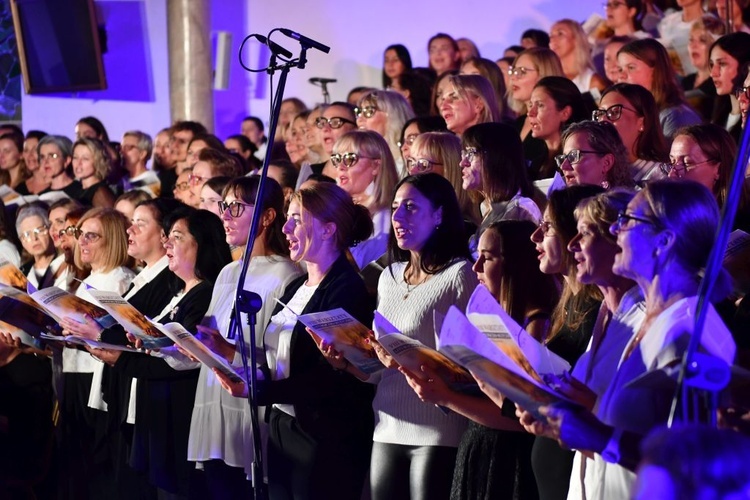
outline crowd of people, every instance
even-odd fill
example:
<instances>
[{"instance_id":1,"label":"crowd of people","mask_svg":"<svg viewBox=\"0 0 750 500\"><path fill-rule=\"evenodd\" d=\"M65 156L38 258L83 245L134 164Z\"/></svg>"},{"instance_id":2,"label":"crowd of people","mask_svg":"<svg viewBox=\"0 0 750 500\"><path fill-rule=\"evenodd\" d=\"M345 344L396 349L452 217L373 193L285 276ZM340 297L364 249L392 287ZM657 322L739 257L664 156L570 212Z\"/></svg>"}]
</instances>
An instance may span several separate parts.
<instances>
[{"instance_id":1,"label":"crowd of people","mask_svg":"<svg viewBox=\"0 0 750 500\"><path fill-rule=\"evenodd\" d=\"M404 45L388 45L383 54L383 88L356 87L345 100L309 108L297 97L283 100L276 138L266 138L262 119L249 116L223 141L199 122L179 121L156 133L131 129L116 143L95 116L79 119L74 138L0 124L0 266L17 266L36 290L56 286L96 305L90 289L116 292L155 323L179 323L216 355L243 373L238 334L250 342L248 321L236 325L233 302L238 285L261 296L256 339L260 427L253 429L245 384L207 367L177 345L141 352L113 347L142 345L120 325L104 327L89 316L61 319L61 333L110 345L101 349L39 339L0 319L0 498L247 498L251 493L255 433L260 433L265 463L262 479L271 499L590 499L747 497L750 402L738 383L725 392L716 415L721 430L697 425L665 430L675 385L631 383L680 362L694 326L699 290L725 206L750 103L750 34L748 0L719 1L708 11L701 0L678 0L675 10L662 11L657 1L607 0L604 18L595 26L559 19L548 32L531 28L495 61L482 57L473 41L439 32L428 41L429 68L415 68ZM426 365L415 372L397 364L372 335L366 337L384 368L367 376L331 345L307 332L297 316L341 308L369 328L377 311L404 335L435 349L436 316L455 306L464 311L475 288L483 287L533 338L573 367L549 383L577 404L523 409L476 374L477 392L458 392ZM750 280L744 255L715 281L700 350L727 364L750 365ZM750 228L750 183L744 182L733 222L739 242ZM268 158L268 177L261 200L257 197L263 160ZM245 251L250 252L245 283L238 283ZM247 249L254 212L261 224Z\"/></svg>"}]
</instances>

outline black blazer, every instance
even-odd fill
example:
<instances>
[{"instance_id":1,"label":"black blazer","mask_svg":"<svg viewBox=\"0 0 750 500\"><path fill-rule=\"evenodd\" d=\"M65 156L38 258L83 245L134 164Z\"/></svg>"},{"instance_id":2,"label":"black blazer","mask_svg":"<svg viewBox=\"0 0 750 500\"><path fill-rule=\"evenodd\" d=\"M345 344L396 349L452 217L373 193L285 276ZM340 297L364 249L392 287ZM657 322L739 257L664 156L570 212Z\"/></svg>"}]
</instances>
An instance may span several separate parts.
<instances>
[{"instance_id":1,"label":"black blazer","mask_svg":"<svg viewBox=\"0 0 750 500\"><path fill-rule=\"evenodd\" d=\"M293 330L290 348L290 373L287 379L275 381L265 381L259 385L259 404L285 403L294 405L296 418L301 428L320 443L371 441L373 429L373 414L371 405L375 387L360 381L348 373L334 370L322 355L302 323L298 321ZM365 325L372 325L374 303L365 286L364 281L343 254L332 266L310 299L302 314L342 308ZM304 275L290 283L280 301L287 303L308 278ZM282 309L280 305L274 311L274 315Z\"/></svg>"}]
</instances>

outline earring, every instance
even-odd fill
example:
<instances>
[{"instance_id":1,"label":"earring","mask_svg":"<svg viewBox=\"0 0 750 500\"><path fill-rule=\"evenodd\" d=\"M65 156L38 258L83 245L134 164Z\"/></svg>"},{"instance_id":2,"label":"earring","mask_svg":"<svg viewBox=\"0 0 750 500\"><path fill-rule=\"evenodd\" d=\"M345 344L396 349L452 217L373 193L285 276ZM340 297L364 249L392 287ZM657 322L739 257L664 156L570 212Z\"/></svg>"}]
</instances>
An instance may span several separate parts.
<instances>
[{"instance_id":1,"label":"earring","mask_svg":"<svg viewBox=\"0 0 750 500\"><path fill-rule=\"evenodd\" d=\"M606 180L605 180L601 182L601 188L602 186L605 190L609 189L610 186L608 181Z\"/></svg>"}]
</instances>

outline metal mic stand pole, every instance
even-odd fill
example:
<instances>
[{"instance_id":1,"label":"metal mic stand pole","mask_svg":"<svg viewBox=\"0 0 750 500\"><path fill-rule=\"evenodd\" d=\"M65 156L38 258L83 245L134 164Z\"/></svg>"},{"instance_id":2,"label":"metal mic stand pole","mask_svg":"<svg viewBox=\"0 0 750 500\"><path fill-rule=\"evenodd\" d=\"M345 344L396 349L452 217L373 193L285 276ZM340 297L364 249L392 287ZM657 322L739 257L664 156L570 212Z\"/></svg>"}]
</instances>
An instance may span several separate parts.
<instances>
[{"instance_id":1,"label":"metal mic stand pole","mask_svg":"<svg viewBox=\"0 0 750 500\"><path fill-rule=\"evenodd\" d=\"M273 102L268 138L267 154L264 160L257 191L251 227L248 237L236 290L234 313L236 336L245 371L245 382L248 389L248 402L250 406L254 453L251 476L252 480L253 493L255 500L264 500L268 497L263 481L262 446L259 429L257 381L256 323L256 317L262 306L262 299L258 294L244 289L245 279L247 274L255 239L260 223L263 195L268 174L268 168L282 100L289 69L298 65L295 60L277 67L273 56L271 63L268 69L269 75L278 70L282 71ZM248 347L242 331L242 313L247 314L250 342L250 362L248 366L247 357ZM280 218L283 213L275 215Z\"/></svg>"},{"instance_id":2,"label":"metal mic stand pole","mask_svg":"<svg viewBox=\"0 0 750 500\"><path fill-rule=\"evenodd\" d=\"M672 400L668 424L669 428L673 426L681 401L683 406L682 421L688 421L687 409L690 402L687 391L691 392L693 408L699 408L701 390L706 395L707 420L715 425L715 415L718 405L718 394L730 380L729 366L721 360L713 356L697 352L704 329L706 316L710 303L710 299L716 279L723 269L723 257L739 203L745 179L745 174L750 156L750 126L746 124L741 140L726 202L722 211L722 215L715 242L707 263L705 275L699 288L694 330L687 349L683 356L678 377L676 390Z\"/></svg>"},{"instance_id":3,"label":"metal mic stand pole","mask_svg":"<svg viewBox=\"0 0 750 500\"><path fill-rule=\"evenodd\" d=\"M326 82L320 82L324 101L324 104L330 104L330 95L327 88L328 83Z\"/></svg>"}]
</instances>

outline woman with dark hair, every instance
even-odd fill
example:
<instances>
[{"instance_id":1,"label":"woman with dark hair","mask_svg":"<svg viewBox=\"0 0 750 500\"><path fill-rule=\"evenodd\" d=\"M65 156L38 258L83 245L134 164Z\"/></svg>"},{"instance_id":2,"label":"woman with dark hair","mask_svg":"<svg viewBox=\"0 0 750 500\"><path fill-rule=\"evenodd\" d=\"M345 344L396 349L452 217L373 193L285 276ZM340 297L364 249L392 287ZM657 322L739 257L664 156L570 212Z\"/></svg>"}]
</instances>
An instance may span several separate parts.
<instances>
[{"instance_id":1,"label":"woman with dark hair","mask_svg":"<svg viewBox=\"0 0 750 500\"><path fill-rule=\"evenodd\" d=\"M599 462L596 484L597 498L630 498L635 479L634 470L640 458L639 442L653 429L667 422L674 390L672 386L632 384L635 379L650 374L659 367L679 364L695 325L695 313L702 273L715 243L715 235L719 221L719 212L713 195L702 185L689 181L660 180L649 183L633 198L611 227L621 251L615 255L613 270L616 274L635 281L645 295L645 320L627 343L612 381L597 403L595 416L587 410L554 406L542 408L552 435L566 447L595 453ZM731 289L731 278L724 270L716 282L712 296L708 297L706 322L699 349L729 365L734 361L736 346L730 333L711 304L726 297ZM677 418L688 418L678 413Z\"/></svg>"},{"instance_id":2,"label":"woman with dark hair","mask_svg":"<svg viewBox=\"0 0 750 500\"><path fill-rule=\"evenodd\" d=\"M556 169L554 157L562 152L561 133L569 124L587 119L585 106L581 93L572 81L564 77L550 76L540 79L534 87L527 108L532 137L543 140L547 147L548 154L545 161L532 161L528 169L529 177L534 180L549 178L554 176Z\"/></svg>"},{"instance_id":3,"label":"woman with dark hair","mask_svg":"<svg viewBox=\"0 0 750 500\"><path fill-rule=\"evenodd\" d=\"M115 196L106 181L111 169L111 162L104 144L96 139L81 137L73 146L72 162L74 175L84 189L78 199L81 203L87 206L110 208L114 206Z\"/></svg>"},{"instance_id":4,"label":"woman with dark hair","mask_svg":"<svg viewBox=\"0 0 750 500\"><path fill-rule=\"evenodd\" d=\"M416 116L428 116L430 113L433 84L431 79L419 72L414 70L410 70L402 74L399 78L398 84L390 87L389 89L402 95L410 104Z\"/></svg>"},{"instance_id":5,"label":"woman with dark hair","mask_svg":"<svg viewBox=\"0 0 750 500\"><path fill-rule=\"evenodd\" d=\"M92 116L87 116L78 120L75 126L75 131L76 139L87 138L97 139L105 144L109 144L110 140L106 128L100 120Z\"/></svg>"},{"instance_id":6,"label":"woman with dark hair","mask_svg":"<svg viewBox=\"0 0 750 500\"><path fill-rule=\"evenodd\" d=\"M247 497L250 491L249 475L252 474L253 440L247 401L233 397L222 389L214 372L201 364L190 426L187 459L201 465L205 473L208 490L212 499ZM271 177L266 180L263 199L257 208L255 204L260 177L255 176L233 179L224 189L220 210L226 241L230 246L246 246L254 210L262 210L261 225L254 242L247 274L243 288L258 294L264 302L256 317L256 325L266 325L277 305L275 299L280 298L287 285L300 274L300 269L288 259L289 246L282 232L284 221L283 193L279 185ZM241 357L235 342L233 307L234 301L228 298L235 297L242 261L236 261L225 266L216 280L208 312L199 327L200 337L213 350L235 366L241 366ZM247 345L250 346L249 327L243 314L242 325L238 325ZM256 335L256 348L263 348L263 335Z\"/></svg>"},{"instance_id":7,"label":"woman with dark hair","mask_svg":"<svg viewBox=\"0 0 750 500\"><path fill-rule=\"evenodd\" d=\"M620 82L636 84L641 85L652 93L659 110L659 118L664 135L670 143L677 129L687 125L698 124L702 121L697 113L688 106L684 99L684 94L677 81L677 76L673 67L668 53L662 44L653 39L641 39L626 44L618 51L618 61L622 69L620 76Z\"/></svg>"},{"instance_id":8,"label":"woman with dark hair","mask_svg":"<svg viewBox=\"0 0 750 500\"><path fill-rule=\"evenodd\" d=\"M720 210L726 204L737 153L737 146L728 132L718 125L710 124L701 124L680 129L675 136L670 153L670 163L664 166L664 171L670 178L691 180L702 184L713 193ZM746 230L750 229L750 190L747 183L743 183L735 220L735 228Z\"/></svg>"},{"instance_id":9,"label":"woman with dark hair","mask_svg":"<svg viewBox=\"0 0 750 500\"><path fill-rule=\"evenodd\" d=\"M724 36L715 41L711 47L709 60L710 74L715 86L718 97L715 102L712 122L725 128L729 131L735 141L739 141L741 134L741 113L738 99L734 91L743 86L743 82L748 75L747 68L750 57L750 34L743 32L736 32Z\"/></svg>"},{"instance_id":10,"label":"woman with dark hair","mask_svg":"<svg viewBox=\"0 0 750 500\"><path fill-rule=\"evenodd\" d=\"M613 187L633 187L634 184L628 160L628 154L616 128L609 122L587 121L571 124L564 132L562 136L562 154L556 156L555 160L560 171L568 186L586 184L599 185L607 189Z\"/></svg>"},{"instance_id":11,"label":"woman with dark hair","mask_svg":"<svg viewBox=\"0 0 750 500\"><path fill-rule=\"evenodd\" d=\"M429 39L428 44L429 68L433 70L438 77L444 73L453 70L458 70L461 62L461 54L457 43L454 38L445 33L438 33Z\"/></svg>"},{"instance_id":12,"label":"woman with dark hair","mask_svg":"<svg viewBox=\"0 0 750 500\"><path fill-rule=\"evenodd\" d=\"M0 257L17 267L21 267L21 259L19 251L19 246L17 240L17 234L12 225L12 221L9 225L7 210L1 198L0 200Z\"/></svg>"},{"instance_id":13,"label":"woman with dark hair","mask_svg":"<svg viewBox=\"0 0 750 500\"><path fill-rule=\"evenodd\" d=\"M392 204L392 227L389 238L389 266L380 276L378 287L378 311L402 333L435 349L434 311L445 313L451 305L464 309L478 281L470 269L469 255L464 236L464 224L453 187L444 177L432 173L407 177L398 184ZM370 474L373 500L412 498L449 498L452 476L444 472L454 468L457 447L467 421L455 413L445 414L434 407L422 403L393 363L381 358L388 367L370 379L378 384L373 406L376 421Z\"/></svg>"},{"instance_id":14,"label":"woman with dark hair","mask_svg":"<svg viewBox=\"0 0 750 500\"><path fill-rule=\"evenodd\" d=\"M400 88L400 79L402 75L412 70L412 62L410 54L408 50L404 45L399 44L395 44L387 47L384 53L384 58L382 76L383 89Z\"/></svg>"},{"instance_id":15,"label":"woman with dark hair","mask_svg":"<svg viewBox=\"0 0 750 500\"><path fill-rule=\"evenodd\" d=\"M535 438L522 432L517 420L501 413L490 398L459 393L451 389L427 367L423 372L429 379L425 381L404 372L411 386L422 401L440 405L462 414L471 420L459 444L451 494L452 499L539 498L531 466L531 449ZM479 257L473 267L480 284L484 285L509 314L533 336L540 340L546 338L552 312L559 298L558 285L553 277L540 272L530 235L536 230L536 225L528 221L503 220L490 225L480 238Z\"/></svg>"},{"instance_id":16,"label":"woman with dark hair","mask_svg":"<svg viewBox=\"0 0 750 500\"><path fill-rule=\"evenodd\" d=\"M410 148L419 134L427 132L448 132L444 120L440 115L434 116L417 116L406 121L402 129L400 139L398 143L404 165L406 165L406 160L410 155Z\"/></svg>"},{"instance_id":17,"label":"woman with dark hair","mask_svg":"<svg viewBox=\"0 0 750 500\"><path fill-rule=\"evenodd\" d=\"M45 191L49 188L49 180L45 178L39 160L37 149L38 144L41 139L47 135L46 133L38 130L32 130L26 133L22 151L23 159L26 169L30 175L25 181L16 187L16 191L20 194L24 195L39 194Z\"/></svg>"},{"instance_id":18,"label":"woman with dark hair","mask_svg":"<svg viewBox=\"0 0 750 500\"><path fill-rule=\"evenodd\" d=\"M527 176L521 141L515 129L509 125L497 123L486 123L470 127L462 138L462 147L461 164L463 179L463 187L480 207L482 221L476 234L471 239L469 245L472 255L476 258L477 239L486 228L495 221L508 219L525 220L537 223L541 215L539 208L531 198L533 194L533 187Z\"/></svg>"},{"instance_id":19,"label":"woman with dark hair","mask_svg":"<svg viewBox=\"0 0 750 500\"><path fill-rule=\"evenodd\" d=\"M617 83L604 91L597 110L592 113L592 120L599 122L606 121L612 123L620 136L628 154L633 180L636 184L665 177L660 167L668 160L668 148L659 123L659 114L652 94L642 86L625 83Z\"/></svg>"},{"instance_id":20,"label":"woman with dark hair","mask_svg":"<svg viewBox=\"0 0 750 500\"><path fill-rule=\"evenodd\" d=\"M265 380L259 384L259 401L270 406L268 452L268 484L271 498L311 498L344 499L360 498L366 474L372 437L372 388L344 370L348 365L334 367L326 361L312 336L307 333L297 314L306 314L342 308L362 323L369 324L372 319L373 304L362 279L350 261L348 249L354 241L365 239L373 228L367 209L353 203L349 194L333 184L320 183L295 193L290 202L283 231L289 243L290 255L295 262L306 262L307 273L294 281L287 287L264 333L267 367ZM231 384L222 376L222 382L236 395L246 392L244 384ZM336 480L331 482L330 471L336 471Z\"/></svg>"},{"instance_id":21,"label":"woman with dark hair","mask_svg":"<svg viewBox=\"0 0 750 500\"><path fill-rule=\"evenodd\" d=\"M0 175L6 177L3 183L14 189L22 185L30 175L23 160L23 144L24 140L23 135L10 132L0 135Z\"/></svg>"}]
</instances>

